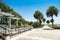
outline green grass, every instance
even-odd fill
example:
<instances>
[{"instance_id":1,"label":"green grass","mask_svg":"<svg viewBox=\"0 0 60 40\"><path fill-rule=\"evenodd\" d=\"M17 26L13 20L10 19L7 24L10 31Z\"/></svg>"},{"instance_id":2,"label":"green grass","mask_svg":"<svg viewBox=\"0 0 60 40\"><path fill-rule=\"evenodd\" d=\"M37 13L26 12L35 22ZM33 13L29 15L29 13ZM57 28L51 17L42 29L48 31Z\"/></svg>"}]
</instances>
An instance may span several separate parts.
<instances>
[{"instance_id":1,"label":"green grass","mask_svg":"<svg viewBox=\"0 0 60 40\"><path fill-rule=\"evenodd\" d=\"M54 29L60 29L60 25L56 25L52 26L53 25L47 25L50 27Z\"/></svg>"},{"instance_id":2,"label":"green grass","mask_svg":"<svg viewBox=\"0 0 60 40\"><path fill-rule=\"evenodd\" d=\"M33 28L41 28L45 25L42 24L40 25L33 25Z\"/></svg>"}]
</instances>

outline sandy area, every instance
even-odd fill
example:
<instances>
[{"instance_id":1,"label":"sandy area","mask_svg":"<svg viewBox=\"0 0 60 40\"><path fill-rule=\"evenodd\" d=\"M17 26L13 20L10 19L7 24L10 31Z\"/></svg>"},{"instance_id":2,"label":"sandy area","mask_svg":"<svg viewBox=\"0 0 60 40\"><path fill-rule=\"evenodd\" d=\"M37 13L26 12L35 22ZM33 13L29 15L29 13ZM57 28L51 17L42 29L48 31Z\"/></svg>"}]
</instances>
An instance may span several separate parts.
<instances>
[{"instance_id":1,"label":"sandy area","mask_svg":"<svg viewBox=\"0 0 60 40\"><path fill-rule=\"evenodd\" d=\"M21 34L16 35L10 39L13 40L60 40L60 30L44 30L41 28L36 28L38 29L33 29L29 31L25 32Z\"/></svg>"}]
</instances>

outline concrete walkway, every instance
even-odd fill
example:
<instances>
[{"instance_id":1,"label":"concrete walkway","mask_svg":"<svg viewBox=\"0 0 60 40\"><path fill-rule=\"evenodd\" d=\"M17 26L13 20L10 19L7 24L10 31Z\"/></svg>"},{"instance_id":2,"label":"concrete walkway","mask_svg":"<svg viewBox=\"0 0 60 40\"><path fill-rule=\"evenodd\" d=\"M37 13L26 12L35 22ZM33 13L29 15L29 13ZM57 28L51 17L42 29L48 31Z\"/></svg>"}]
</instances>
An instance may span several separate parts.
<instances>
[{"instance_id":1,"label":"concrete walkway","mask_svg":"<svg viewBox=\"0 0 60 40\"><path fill-rule=\"evenodd\" d=\"M12 39L9 40L60 40L60 30L43 30L43 28L36 28L38 29L33 29L29 31L25 32L21 34L16 35L10 38ZM44 27L46 27L45 25Z\"/></svg>"}]
</instances>

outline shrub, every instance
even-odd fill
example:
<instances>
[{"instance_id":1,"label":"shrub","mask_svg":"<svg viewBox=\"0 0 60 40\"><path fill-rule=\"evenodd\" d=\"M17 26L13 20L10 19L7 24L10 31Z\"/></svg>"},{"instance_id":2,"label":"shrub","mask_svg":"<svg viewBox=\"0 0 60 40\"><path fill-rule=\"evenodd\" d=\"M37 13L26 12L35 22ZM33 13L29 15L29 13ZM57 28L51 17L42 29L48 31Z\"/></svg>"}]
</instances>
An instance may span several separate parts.
<instances>
[{"instance_id":1,"label":"shrub","mask_svg":"<svg viewBox=\"0 0 60 40\"><path fill-rule=\"evenodd\" d=\"M60 24L59 26L57 25L51 26L53 25L49 25L49 27L52 27L54 29L60 29Z\"/></svg>"},{"instance_id":2,"label":"shrub","mask_svg":"<svg viewBox=\"0 0 60 40\"><path fill-rule=\"evenodd\" d=\"M33 22L33 26L32 24L33 28L41 28L45 25L41 24L41 26L39 23L35 22L34 24Z\"/></svg>"}]
</instances>

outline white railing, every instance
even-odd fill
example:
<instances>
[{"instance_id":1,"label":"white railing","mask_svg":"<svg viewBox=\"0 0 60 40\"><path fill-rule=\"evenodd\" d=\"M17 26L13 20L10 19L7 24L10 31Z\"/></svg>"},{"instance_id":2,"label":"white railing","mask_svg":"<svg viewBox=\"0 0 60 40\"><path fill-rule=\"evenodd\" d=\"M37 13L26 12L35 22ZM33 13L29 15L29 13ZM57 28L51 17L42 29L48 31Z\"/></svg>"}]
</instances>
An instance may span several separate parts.
<instances>
[{"instance_id":1,"label":"white railing","mask_svg":"<svg viewBox=\"0 0 60 40\"><path fill-rule=\"evenodd\" d=\"M28 27L24 27L12 29L5 27L5 29L2 25L0 28L0 32L4 34L12 34L21 33L27 31L31 29L31 27L27 26Z\"/></svg>"}]
</instances>

